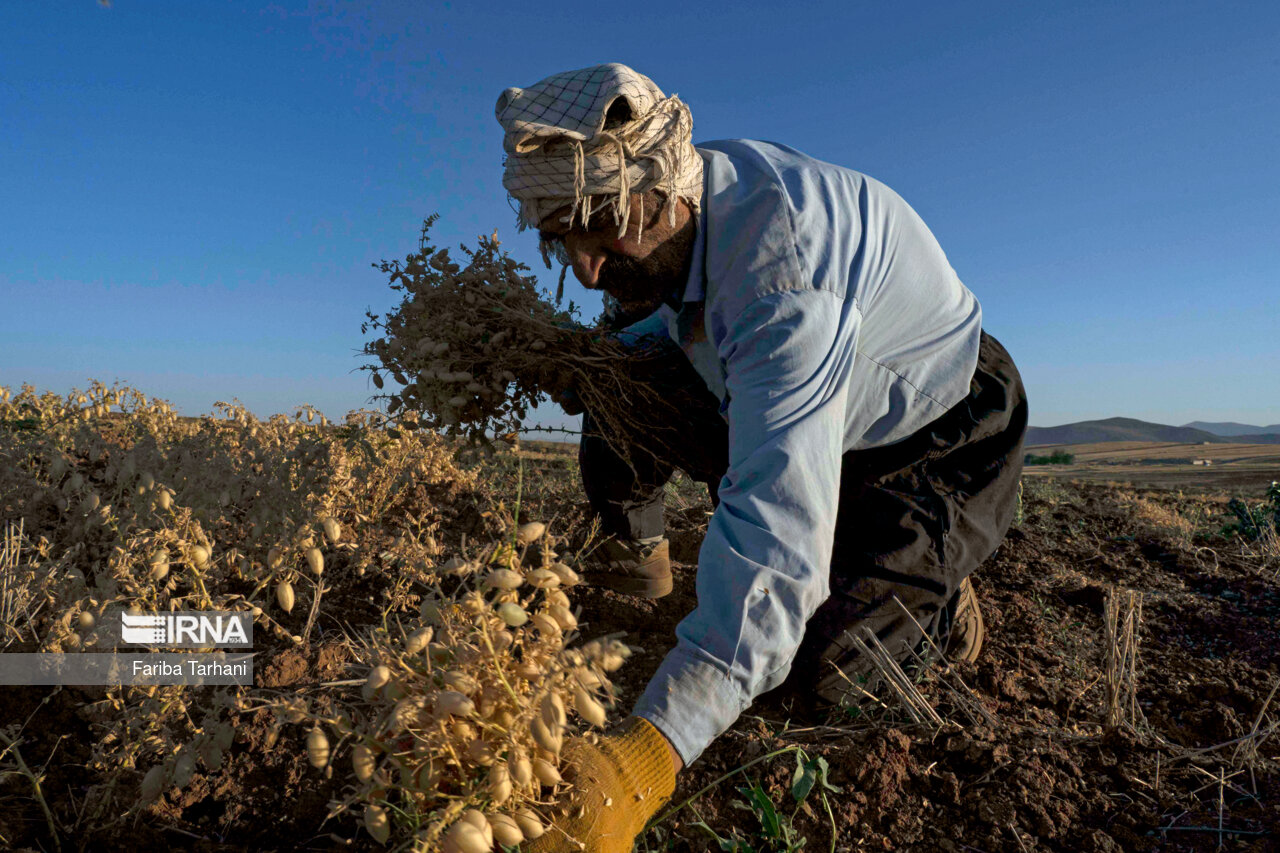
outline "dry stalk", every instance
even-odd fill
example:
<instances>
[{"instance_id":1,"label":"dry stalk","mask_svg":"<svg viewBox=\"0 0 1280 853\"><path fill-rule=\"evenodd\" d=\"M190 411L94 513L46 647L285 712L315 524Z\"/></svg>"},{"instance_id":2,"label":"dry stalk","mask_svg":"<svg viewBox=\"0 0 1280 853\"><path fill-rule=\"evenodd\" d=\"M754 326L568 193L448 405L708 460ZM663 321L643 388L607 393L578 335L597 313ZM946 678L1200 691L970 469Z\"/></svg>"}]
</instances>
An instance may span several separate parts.
<instances>
[{"instance_id":1,"label":"dry stalk","mask_svg":"<svg viewBox=\"0 0 1280 853\"><path fill-rule=\"evenodd\" d=\"M1137 680L1136 676L1139 635L1142 616L1141 593L1131 590L1121 593L1114 587L1110 587L1104 613L1106 650L1104 673L1107 727L1113 729L1124 727L1132 729L1142 717L1137 704Z\"/></svg>"},{"instance_id":2,"label":"dry stalk","mask_svg":"<svg viewBox=\"0 0 1280 853\"><path fill-rule=\"evenodd\" d=\"M0 622L7 632L18 633L13 626L19 607L20 590L13 586L19 562L21 544L25 519L20 519L18 525L7 524L3 542L0 546Z\"/></svg>"},{"instance_id":3,"label":"dry stalk","mask_svg":"<svg viewBox=\"0 0 1280 853\"><path fill-rule=\"evenodd\" d=\"M1236 768L1245 767L1252 769L1257 760L1257 751L1260 746L1270 735L1276 731L1277 726L1273 723L1265 729L1262 728L1263 721L1267 719L1266 714L1277 692L1280 688L1280 680L1272 688L1261 708L1252 727L1249 735L1237 745L1233 753L1232 766Z\"/></svg>"},{"instance_id":4,"label":"dry stalk","mask_svg":"<svg viewBox=\"0 0 1280 853\"><path fill-rule=\"evenodd\" d=\"M854 681L832 661L826 662L835 670L836 674L843 679L849 686L849 690L850 694L856 694L863 699L869 700L879 707L884 712L888 712L892 709L876 695Z\"/></svg>"},{"instance_id":5,"label":"dry stalk","mask_svg":"<svg viewBox=\"0 0 1280 853\"><path fill-rule=\"evenodd\" d=\"M1256 545L1256 556L1264 568L1271 564L1276 567L1272 574L1273 579L1280 574L1280 533L1274 527L1264 527Z\"/></svg>"},{"instance_id":6,"label":"dry stalk","mask_svg":"<svg viewBox=\"0 0 1280 853\"><path fill-rule=\"evenodd\" d=\"M976 694L970 689L952 665L948 662L944 653L895 594L892 599L902 611L921 633L942 666L939 672L939 680L970 719L974 723L982 722L988 725L994 725L995 721ZM913 650L913 656L922 666L926 665Z\"/></svg>"},{"instance_id":7,"label":"dry stalk","mask_svg":"<svg viewBox=\"0 0 1280 853\"><path fill-rule=\"evenodd\" d=\"M887 684L913 722L941 727L947 724L933 708L871 629L864 625L861 629L862 637L846 632L853 646L871 665L882 682Z\"/></svg>"},{"instance_id":8,"label":"dry stalk","mask_svg":"<svg viewBox=\"0 0 1280 853\"><path fill-rule=\"evenodd\" d=\"M0 739L6 748L0 752L0 758L6 753L11 753L16 767L21 775L25 776L31 784L33 796L41 808L50 832L56 850L62 850L61 846L57 823L44 796L42 787L43 773L38 774L29 767L23 758L19 750L20 741L15 737L10 737L5 731L0 731Z\"/></svg>"},{"instance_id":9,"label":"dry stalk","mask_svg":"<svg viewBox=\"0 0 1280 853\"><path fill-rule=\"evenodd\" d=\"M1009 821L1007 825L1010 831L1013 835L1018 844L1021 851L1030 851L1026 844L1022 839L1013 822L1014 821Z\"/></svg>"},{"instance_id":10,"label":"dry stalk","mask_svg":"<svg viewBox=\"0 0 1280 853\"><path fill-rule=\"evenodd\" d=\"M314 580L314 595L302 636L302 642L307 645L310 641L310 635L319 614L320 604L323 592L329 589L323 583L323 577Z\"/></svg>"},{"instance_id":11,"label":"dry stalk","mask_svg":"<svg viewBox=\"0 0 1280 853\"><path fill-rule=\"evenodd\" d=\"M1190 796L1197 796L1201 791L1217 787L1217 827L1199 827L1201 831L1209 832L1218 835L1217 849L1221 850L1224 845L1224 836L1228 834L1234 834L1233 830L1224 828L1226 807L1225 800L1225 790L1229 787L1241 794L1248 795L1234 785L1228 786L1228 781L1243 772L1238 770L1226 775L1225 768L1219 768L1218 774L1212 774L1202 768L1193 766L1192 769L1209 778L1211 782L1192 791Z\"/></svg>"},{"instance_id":12,"label":"dry stalk","mask_svg":"<svg viewBox=\"0 0 1280 853\"><path fill-rule=\"evenodd\" d=\"M1217 849L1221 850L1223 846L1223 829L1225 805L1225 790L1226 784L1225 771L1220 768L1218 782L1218 817L1217 830L1218 840Z\"/></svg>"},{"instance_id":13,"label":"dry stalk","mask_svg":"<svg viewBox=\"0 0 1280 853\"><path fill-rule=\"evenodd\" d=\"M1162 745L1178 752L1172 759L1175 761L1199 759L1228 747L1237 747L1257 739L1259 744L1280 730L1280 721L1255 732L1207 747L1192 749L1185 749L1162 739Z\"/></svg>"},{"instance_id":14,"label":"dry stalk","mask_svg":"<svg viewBox=\"0 0 1280 853\"><path fill-rule=\"evenodd\" d=\"M0 545L0 625L7 637L5 647L16 641L22 641L24 634L17 626L20 619L25 621L30 630L32 616L31 607L34 599L31 581L32 572L20 573L21 550L25 534L25 519L19 519L17 523L7 522L4 537Z\"/></svg>"}]
</instances>

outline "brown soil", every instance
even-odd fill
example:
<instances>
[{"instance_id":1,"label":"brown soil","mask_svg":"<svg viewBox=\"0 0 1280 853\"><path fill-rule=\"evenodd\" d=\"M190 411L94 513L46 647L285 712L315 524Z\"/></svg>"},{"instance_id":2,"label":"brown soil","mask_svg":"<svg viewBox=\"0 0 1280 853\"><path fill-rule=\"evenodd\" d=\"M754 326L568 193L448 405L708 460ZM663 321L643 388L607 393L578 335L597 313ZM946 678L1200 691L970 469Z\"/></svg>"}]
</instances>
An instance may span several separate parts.
<instances>
[{"instance_id":1,"label":"brown soil","mask_svg":"<svg viewBox=\"0 0 1280 853\"><path fill-rule=\"evenodd\" d=\"M921 690L952 725L933 730L894 722L890 715L858 721L788 719L787 708L766 696L682 775L673 803L679 804L717 778L770 751L796 745L827 760L838 794L829 794L838 850L997 851L1280 850L1280 780L1277 742L1263 741L1255 756L1233 744L1193 757L1188 752L1248 736L1280 674L1280 584L1254 562L1231 556L1221 541L1180 543L1131 519L1116 488L1074 484L1056 501L1029 499L1026 516L975 579L989 633L981 659L959 672L995 719L994 725L968 725L952 694L936 679L926 678ZM652 848L667 840L675 851L716 849L710 834L692 825L700 819L726 838L736 826L760 835L756 817L738 807L747 798L735 789L759 781L782 812L796 808L789 791L796 758L791 753L757 765L721 784L649 836ZM579 596L594 627L629 630L628 640L645 649L626 671L624 708L672 644L675 625L694 603L692 566L679 567L675 593L659 602L641 602L602 591ZM1110 585L1144 593L1137 699L1146 718L1131 729L1105 730L1103 613ZM831 849L832 823L813 794L794 817L808 850ZM695 559L699 530L693 514L673 519L672 552ZM1149 498L1172 509L1191 500L1166 492ZM1277 715L1272 706L1262 729Z\"/></svg>"},{"instance_id":2,"label":"brown soil","mask_svg":"<svg viewBox=\"0 0 1280 853\"><path fill-rule=\"evenodd\" d=\"M822 720L789 718L785 703L765 697L680 777L676 805L722 776L772 751L798 746L830 766L830 819L816 791L797 810L789 792L797 760L792 752L757 763L712 788L644 837L641 850L702 851L718 848L700 821L727 839L736 829L757 851L772 850L738 788L757 783L793 821L808 850L1007 851L1280 850L1280 744L1272 737L1233 742L1250 734L1280 674L1280 584L1222 539L1183 540L1135 522L1116 487L1075 484L1028 496L1025 517L976 579L989 634L981 660L958 671L994 720L973 725L940 679L926 674L920 688L949 724L934 729L910 724L893 712ZM326 821L328 803L341 797L340 780L325 778L306 763L301 727L287 725L270 748L271 720L262 715L241 715L235 742L220 770L202 769L188 789L168 791L157 804L91 838L70 831L90 808L84 763L96 731L83 709L102 689L7 688L0 696L0 723L21 730L21 757L42 776L41 790L59 825L62 849L100 849L123 844L135 849L286 850L369 849L350 815ZM645 601L582 586L575 591L584 637L622 631L638 650L617 675L624 713L674 641L674 626L695 605L693 564L706 522L706 506L686 502L669 516L677 589L663 600ZM331 583L317 640L303 649L287 648L263 631L255 662L258 686L293 689L347 676L340 628L371 617L388 581L374 572L360 576L339 562L325 572ZM1144 593L1137 697L1144 718L1131 728L1105 730L1103 608L1111 585ZM0 775L0 848L53 850L56 845L24 775ZM561 518L562 529L582 521L583 506L565 490L527 495L528 506ZM484 532L484 519L471 504L442 514L445 547ZM1151 500L1178 510L1194 499L1160 492ZM137 788L138 770L121 769L120 785ZM1265 732L1278 715L1272 706L1260 724ZM432 513L446 496L430 495Z\"/></svg>"}]
</instances>

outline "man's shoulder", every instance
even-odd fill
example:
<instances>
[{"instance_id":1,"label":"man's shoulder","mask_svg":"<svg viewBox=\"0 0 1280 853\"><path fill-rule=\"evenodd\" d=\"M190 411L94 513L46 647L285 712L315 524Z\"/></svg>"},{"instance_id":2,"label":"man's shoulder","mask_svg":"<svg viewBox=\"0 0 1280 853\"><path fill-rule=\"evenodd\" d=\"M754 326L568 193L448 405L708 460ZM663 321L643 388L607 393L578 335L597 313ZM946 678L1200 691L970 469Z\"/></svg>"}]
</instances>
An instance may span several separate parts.
<instances>
[{"instance_id":1,"label":"man's shoulder","mask_svg":"<svg viewBox=\"0 0 1280 853\"><path fill-rule=\"evenodd\" d=\"M891 187L873 177L849 167L821 160L782 143L745 139L727 139L699 143L696 147L704 161L705 191L709 199L719 199L733 208L780 204L794 212L799 229L814 228L822 232L830 232L830 226L843 227L856 224L845 221L860 210L896 211L907 204Z\"/></svg>"},{"instance_id":2,"label":"man's shoulder","mask_svg":"<svg viewBox=\"0 0 1280 853\"><path fill-rule=\"evenodd\" d=\"M695 146L705 161L712 162L721 161L732 165L736 171L759 177L784 178L788 172L827 173L844 177L865 180L873 180L868 176L850 167L822 160L785 144L771 141L747 139L724 139L699 142Z\"/></svg>"},{"instance_id":3,"label":"man's shoulder","mask_svg":"<svg viewBox=\"0 0 1280 853\"><path fill-rule=\"evenodd\" d=\"M723 326L754 301L769 294L822 288L802 254L802 248L818 239L830 241L837 219L830 214L836 208L849 209L847 178L824 175L821 170L835 168L779 143L744 139L716 140L696 146L704 160L705 190L703 204L705 231L704 279L710 326Z\"/></svg>"}]
</instances>

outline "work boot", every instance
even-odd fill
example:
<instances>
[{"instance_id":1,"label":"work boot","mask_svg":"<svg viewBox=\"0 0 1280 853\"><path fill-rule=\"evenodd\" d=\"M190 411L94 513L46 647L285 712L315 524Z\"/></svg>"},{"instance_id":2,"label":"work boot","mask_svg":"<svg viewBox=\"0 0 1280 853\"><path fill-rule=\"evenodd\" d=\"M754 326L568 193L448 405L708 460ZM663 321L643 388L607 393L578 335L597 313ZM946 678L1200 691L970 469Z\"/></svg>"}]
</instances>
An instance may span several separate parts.
<instances>
[{"instance_id":1,"label":"work boot","mask_svg":"<svg viewBox=\"0 0 1280 853\"><path fill-rule=\"evenodd\" d=\"M967 576L962 582L957 592L958 599L953 624L944 654L950 663L970 663L976 660L981 650L985 634L985 627L977 597L970 580Z\"/></svg>"},{"instance_id":2,"label":"work boot","mask_svg":"<svg viewBox=\"0 0 1280 853\"><path fill-rule=\"evenodd\" d=\"M660 598L670 593L673 587L668 540L662 538L652 542L612 539L606 540L588 559L588 569L583 576L584 582L623 593L650 599Z\"/></svg>"}]
</instances>

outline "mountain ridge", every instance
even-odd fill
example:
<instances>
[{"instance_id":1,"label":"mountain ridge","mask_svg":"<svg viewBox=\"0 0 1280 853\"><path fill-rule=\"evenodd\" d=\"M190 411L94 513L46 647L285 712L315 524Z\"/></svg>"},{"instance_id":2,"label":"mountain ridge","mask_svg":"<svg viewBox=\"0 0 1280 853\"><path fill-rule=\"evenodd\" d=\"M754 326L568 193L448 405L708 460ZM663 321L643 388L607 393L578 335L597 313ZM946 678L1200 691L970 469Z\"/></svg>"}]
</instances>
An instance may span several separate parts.
<instances>
[{"instance_id":1,"label":"mountain ridge","mask_svg":"<svg viewBox=\"0 0 1280 853\"><path fill-rule=\"evenodd\" d=\"M1258 426L1234 422L1214 422L1194 421L1183 425L1183 427L1197 429L1209 432L1219 436L1232 437L1243 435L1255 435L1280 433L1280 424L1273 424L1265 426Z\"/></svg>"},{"instance_id":2,"label":"mountain ridge","mask_svg":"<svg viewBox=\"0 0 1280 853\"><path fill-rule=\"evenodd\" d=\"M1028 427L1026 442L1027 447L1062 444L1085 444L1114 441L1140 441L1182 443L1225 443L1280 444L1280 431L1222 435L1200 428L1159 424L1131 418L1116 417L1107 419L1084 421L1051 427Z\"/></svg>"}]
</instances>

